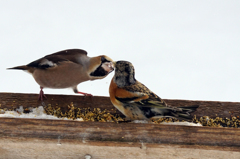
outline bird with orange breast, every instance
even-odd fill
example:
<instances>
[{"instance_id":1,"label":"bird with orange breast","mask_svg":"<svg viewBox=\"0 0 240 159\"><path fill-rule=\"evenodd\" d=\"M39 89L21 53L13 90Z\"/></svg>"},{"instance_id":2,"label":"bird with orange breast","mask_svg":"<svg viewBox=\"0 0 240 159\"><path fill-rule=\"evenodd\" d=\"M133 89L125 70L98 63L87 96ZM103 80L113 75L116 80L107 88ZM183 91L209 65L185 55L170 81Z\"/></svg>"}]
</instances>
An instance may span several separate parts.
<instances>
[{"instance_id":1,"label":"bird with orange breast","mask_svg":"<svg viewBox=\"0 0 240 159\"><path fill-rule=\"evenodd\" d=\"M42 88L54 88L58 89L65 88L72 88L75 93L79 93L88 96L92 96L91 94L80 92L78 91L77 86L79 83L90 80L102 79L108 75L108 74L114 70L113 60L105 55L98 56L94 57L88 57L86 50L76 49L68 49L51 54L25 65L14 67L8 69L15 69L24 70L32 74L36 82L40 85L40 89L39 100L43 100L46 97L43 92Z\"/></svg>"},{"instance_id":2,"label":"bird with orange breast","mask_svg":"<svg viewBox=\"0 0 240 159\"><path fill-rule=\"evenodd\" d=\"M118 61L114 63L115 67L115 74L111 82L109 89L110 99L113 105L130 120L148 120L163 117L168 117L181 119L186 120L192 119L190 113L195 111L199 106L197 105L186 107L171 107L167 105L165 101L164 101L154 93L146 87L146 86L135 79L135 73L134 66L130 62L126 61Z\"/></svg>"}]
</instances>

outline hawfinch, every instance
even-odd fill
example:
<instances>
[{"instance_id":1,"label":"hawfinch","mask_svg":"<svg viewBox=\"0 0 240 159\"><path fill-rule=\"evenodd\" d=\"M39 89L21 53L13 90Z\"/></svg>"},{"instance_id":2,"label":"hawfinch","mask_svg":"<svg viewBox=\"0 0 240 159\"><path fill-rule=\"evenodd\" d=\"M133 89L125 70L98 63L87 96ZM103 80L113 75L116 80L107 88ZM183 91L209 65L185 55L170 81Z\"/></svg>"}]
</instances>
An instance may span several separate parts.
<instances>
[{"instance_id":1,"label":"hawfinch","mask_svg":"<svg viewBox=\"0 0 240 159\"><path fill-rule=\"evenodd\" d=\"M44 88L54 88L58 89L65 88L72 88L75 93L78 93L91 96L91 94L84 93L78 91L77 86L79 83L90 80L102 79L108 75L108 74L114 70L113 63L112 59L104 55L99 56L95 57L88 57L86 51L79 49L68 49L51 54L25 65L14 67L8 69L15 69L24 70L31 73L36 82L40 85L40 89L39 100L43 100L43 98L46 98L42 90Z\"/></svg>"},{"instance_id":2,"label":"hawfinch","mask_svg":"<svg viewBox=\"0 0 240 159\"><path fill-rule=\"evenodd\" d=\"M171 107L166 104L163 100L150 90L146 86L135 79L135 71L133 66L130 62L126 61L117 61L115 64L115 74L111 81L109 89L110 99L113 105L130 120L146 120L158 118L163 117L171 117L181 119L192 119L191 112L195 111L199 107L196 105L188 107Z\"/></svg>"}]
</instances>

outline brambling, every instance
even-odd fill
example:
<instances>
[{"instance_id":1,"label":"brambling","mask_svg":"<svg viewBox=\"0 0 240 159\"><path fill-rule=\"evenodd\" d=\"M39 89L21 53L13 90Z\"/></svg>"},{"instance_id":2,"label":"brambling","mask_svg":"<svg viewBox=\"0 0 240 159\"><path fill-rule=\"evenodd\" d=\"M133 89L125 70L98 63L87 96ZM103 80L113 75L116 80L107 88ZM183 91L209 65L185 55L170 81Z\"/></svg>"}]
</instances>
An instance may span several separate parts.
<instances>
[{"instance_id":1,"label":"brambling","mask_svg":"<svg viewBox=\"0 0 240 159\"><path fill-rule=\"evenodd\" d=\"M46 87L47 88L54 88L58 89L65 88L72 88L75 93L79 93L88 96L92 96L91 94L80 92L78 91L77 86L79 83L90 80L102 79L108 75L108 74L114 70L113 61L112 59L104 55L99 56L95 57L88 57L86 50L76 49L68 49L51 54L25 65L14 67L8 69L15 69L24 70L32 74L36 82L40 85L40 89L39 100L42 100L47 97L44 94L42 89Z\"/></svg>"},{"instance_id":2,"label":"brambling","mask_svg":"<svg viewBox=\"0 0 240 159\"><path fill-rule=\"evenodd\" d=\"M111 81L109 89L110 99L113 105L130 120L146 120L158 118L163 117L172 117L180 119L192 119L191 112L195 111L199 107L196 105L188 107L172 107L168 106L164 100L163 100L150 90L146 86L140 82L136 80L134 66L130 62L126 61L116 61L115 64L115 72L114 76Z\"/></svg>"}]
</instances>

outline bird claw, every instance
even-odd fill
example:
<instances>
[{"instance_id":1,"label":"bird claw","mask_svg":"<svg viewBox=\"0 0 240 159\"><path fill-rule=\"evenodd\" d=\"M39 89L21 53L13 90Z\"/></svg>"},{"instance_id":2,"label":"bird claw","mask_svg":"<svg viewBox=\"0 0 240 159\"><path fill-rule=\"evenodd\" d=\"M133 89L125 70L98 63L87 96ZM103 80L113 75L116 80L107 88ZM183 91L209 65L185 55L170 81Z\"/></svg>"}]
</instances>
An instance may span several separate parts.
<instances>
[{"instance_id":1,"label":"bird claw","mask_svg":"<svg viewBox=\"0 0 240 159\"><path fill-rule=\"evenodd\" d=\"M42 87L39 94L38 100L43 101L45 97L46 100L47 98L44 93L42 89Z\"/></svg>"},{"instance_id":2,"label":"bird claw","mask_svg":"<svg viewBox=\"0 0 240 159\"><path fill-rule=\"evenodd\" d=\"M92 97L94 95L86 93L85 92L84 96L91 96Z\"/></svg>"},{"instance_id":3,"label":"bird claw","mask_svg":"<svg viewBox=\"0 0 240 159\"><path fill-rule=\"evenodd\" d=\"M86 97L87 96L91 96L92 97L94 95L82 92L76 92L83 95Z\"/></svg>"}]
</instances>

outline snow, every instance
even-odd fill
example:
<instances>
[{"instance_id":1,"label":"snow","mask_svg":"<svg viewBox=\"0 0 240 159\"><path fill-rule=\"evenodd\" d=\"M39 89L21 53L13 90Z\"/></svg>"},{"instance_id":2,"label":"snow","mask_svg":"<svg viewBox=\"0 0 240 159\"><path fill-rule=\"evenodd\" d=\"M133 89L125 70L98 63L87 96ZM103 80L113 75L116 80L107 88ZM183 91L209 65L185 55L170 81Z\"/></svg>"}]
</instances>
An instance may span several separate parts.
<instances>
[{"instance_id":1,"label":"snow","mask_svg":"<svg viewBox=\"0 0 240 159\"><path fill-rule=\"evenodd\" d=\"M199 123L185 122L163 122L159 124L168 125L175 125L188 126L203 126Z\"/></svg>"},{"instance_id":2,"label":"snow","mask_svg":"<svg viewBox=\"0 0 240 159\"><path fill-rule=\"evenodd\" d=\"M195 124L197 123L188 122L184 121L185 122L162 122L158 124L169 125L175 125L190 126L203 126L199 123ZM135 120L131 122L134 123L152 123L146 120Z\"/></svg>"},{"instance_id":3,"label":"snow","mask_svg":"<svg viewBox=\"0 0 240 159\"><path fill-rule=\"evenodd\" d=\"M43 106L39 106L39 107L31 109L31 112L27 113L23 113L23 110L24 112L23 106L21 106L15 111L5 111L5 113L4 114L0 114L0 117L18 118L24 118L41 119L48 119L65 120L70 120L72 119L63 118L59 118L55 116L51 115L47 115L44 110ZM77 121L83 121L83 119L79 119L81 118L77 119L75 120Z\"/></svg>"},{"instance_id":4,"label":"snow","mask_svg":"<svg viewBox=\"0 0 240 159\"><path fill-rule=\"evenodd\" d=\"M133 120L132 123L149 123L149 121L145 120Z\"/></svg>"},{"instance_id":5,"label":"snow","mask_svg":"<svg viewBox=\"0 0 240 159\"><path fill-rule=\"evenodd\" d=\"M71 120L73 119L63 118L59 118L55 116L51 115L47 115L44 110L43 106L38 106L40 107L29 109L32 111L28 113L23 113L24 111L23 106L20 106L20 107L15 110L17 111L5 111L1 109L0 110L0 117L18 118L24 118L41 119L47 119L64 120ZM199 123L185 122L163 122L159 124L168 125L174 125L191 126L203 126ZM149 123L148 121L144 120L134 120L133 123ZM78 118L73 121L83 121L83 119L82 118Z\"/></svg>"}]
</instances>

